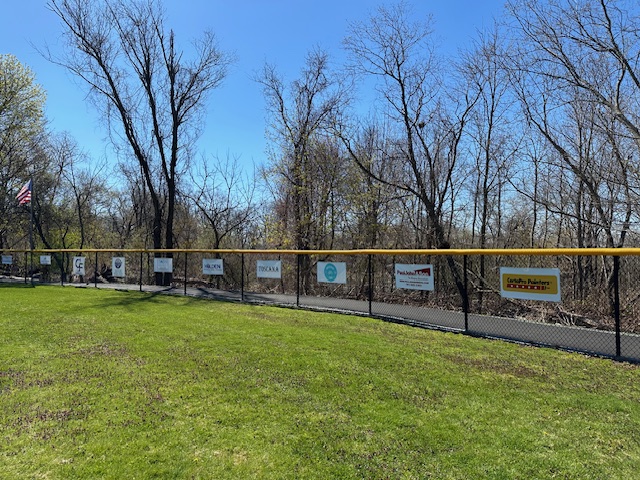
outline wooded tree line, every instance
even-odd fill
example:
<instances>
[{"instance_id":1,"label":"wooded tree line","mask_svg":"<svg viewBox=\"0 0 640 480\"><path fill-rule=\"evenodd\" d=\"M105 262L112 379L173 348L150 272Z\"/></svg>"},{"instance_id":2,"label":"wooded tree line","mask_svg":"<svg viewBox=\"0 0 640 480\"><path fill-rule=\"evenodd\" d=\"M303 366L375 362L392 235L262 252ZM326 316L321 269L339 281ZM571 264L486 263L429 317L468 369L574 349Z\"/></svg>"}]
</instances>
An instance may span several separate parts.
<instances>
[{"instance_id":1,"label":"wooded tree line","mask_svg":"<svg viewBox=\"0 0 640 480\"><path fill-rule=\"evenodd\" d=\"M453 58L442 56L432 29L434 19L418 17L407 2L376 9L370 17L353 22L343 41L347 61L338 66L328 52L311 48L296 79L283 78L275 65L265 64L255 76L264 93L268 122L269 160L252 171L242 171L235 156L202 158L196 147L210 91L222 86L233 57L219 48L213 34L205 32L193 48L182 50L156 0L50 0L48 7L58 16L68 44L63 57L48 57L73 72L86 85L118 155L117 167L98 165L86 157L76 139L48 130L43 113L44 93L27 67L10 55L0 56L0 249L25 247L29 215L14 199L19 187L33 175L37 246L54 248L113 247L196 248L256 247L310 249L353 248L464 248L638 246L640 171L640 8L636 2L621 0L510 0L496 25L478 34L470 47ZM610 264L582 259L576 268L605 283L610 280ZM455 282L460 280L459 269L452 259L448 266ZM476 267L481 283L487 267L482 259ZM122 183L110 182L115 167Z\"/></svg>"}]
</instances>

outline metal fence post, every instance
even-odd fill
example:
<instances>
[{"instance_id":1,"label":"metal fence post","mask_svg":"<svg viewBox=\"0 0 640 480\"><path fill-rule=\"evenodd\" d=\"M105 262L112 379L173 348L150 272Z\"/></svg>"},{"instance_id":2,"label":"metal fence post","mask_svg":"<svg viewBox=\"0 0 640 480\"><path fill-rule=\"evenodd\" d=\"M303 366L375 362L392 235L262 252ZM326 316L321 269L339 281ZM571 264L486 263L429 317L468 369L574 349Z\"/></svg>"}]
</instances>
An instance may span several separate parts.
<instances>
[{"instance_id":1,"label":"metal fence post","mask_svg":"<svg viewBox=\"0 0 640 480\"><path fill-rule=\"evenodd\" d=\"M242 253L241 256L241 302L244 302L244 295L245 265L245 260L244 253Z\"/></svg>"},{"instance_id":2,"label":"metal fence post","mask_svg":"<svg viewBox=\"0 0 640 480\"><path fill-rule=\"evenodd\" d=\"M184 273L184 295L187 295L187 266L188 258L188 254L185 250L185 257L184 262L185 260Z\"/></svg>"},{"instance_id":3,"label":"metal fence post","mask_svg":"<svg viewBox=\"0 0 640 480\"><path fill-rule=\"evenodd\" d=\"M463 255L463 271L464 291L463 298L464 320L464 329L467 333L469 329L468 326L469 300L468 291L468 264L467 255Z\"/></svg>"},{"instance_id":4,"label":"metal fence post","mask_svg":"<svg viewBox=\"0 0 640 480\"><path fill-rule=\"evenodd\" d=\"M94 285L96 289L98 286L97 284L98 282L97 278L98 274L98 253L96 250L95 255L95 262L94 281Z\"/></svg>"},{"instance_id":5,"label":"metal fence post","mask_svg":"<svg viewBox=\"0 0 640 480\"><path fill-rule=\"evenodd\" d=\"M143 276L143 258L144 252L142 251L140 251L140 269L139 282L139 286L140 292L142 292Z\"/></svg>"},{"instance_id":6,"label":"metal fence post","mask_svg":"<svg viewBox=\"0 0 640 480\"><path fill-rule=\"evenodd\" d=\"M298 254L296 255L297 259L297 263L296 284L296 306L299 307L300 305L300 280L301 260L301 256L302 255Z\"/></svg>"},{"instance_id":7,"label":"metal fence post","mask_svg":"<svg viewBox=\"0 0 640 480\"><path fill-rule=\"evenodd\" d=\"M368 308L369 314L371 317L372 313L373 288L373 273L372 256L370 253L368 256Z\"/></svg>"},{"instance_id":8,"label":"metal fence post","mask_svg":"<svg viewBox=\"0 0 640 480\"><path fill-rule=\"evenodd\" d=\"M25 266L24 283L27 284L28 270L28 266L27 253L25 250L24 255L24 262Z\"/></svg>"},{"instance_id":9,"label":"metal fence post","mask_svg":"<svg viewBox=\"0 0 640 480\"><path fill-rule=\"evenodd\" d=\"M620 311L619 288L619 259L618 255L613 257L614 265L614 269L613 273L614 277L614 305L615 327L616 353L616 357L621 357L621 334Z\"/></svg>"},{"instance_id":10,"label":"metal fence post","mask_svg":"<svg viewBox=\"0 0 640 480\"><path fill-rule=\"evenodd\" d=\"M65 254L66 253L62 252L61 257L61 269L60 273L61 279L61 286L64 286L65 266Z\"/></svg>"}]
</instances>

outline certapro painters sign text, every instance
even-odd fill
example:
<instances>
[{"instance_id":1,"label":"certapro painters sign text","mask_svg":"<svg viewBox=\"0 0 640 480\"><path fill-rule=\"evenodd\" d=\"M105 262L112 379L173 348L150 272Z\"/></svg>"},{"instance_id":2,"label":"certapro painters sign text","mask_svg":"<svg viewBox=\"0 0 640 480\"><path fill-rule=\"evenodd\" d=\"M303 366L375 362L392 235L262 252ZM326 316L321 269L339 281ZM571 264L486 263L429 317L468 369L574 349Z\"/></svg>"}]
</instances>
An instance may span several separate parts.
<instances>
[{"instance_id":1,"label":"certapro painters sign text","mask_svg":"<svg viewBox=\"0 0 640 480\"><path fill-rule=\"evenodd\" d=\"M507 298L561 302L560 277L559 269L547 269L537 268L521 269L517 268L501 267L500 272L501 296Z\"/></svg>"}]
</instances>

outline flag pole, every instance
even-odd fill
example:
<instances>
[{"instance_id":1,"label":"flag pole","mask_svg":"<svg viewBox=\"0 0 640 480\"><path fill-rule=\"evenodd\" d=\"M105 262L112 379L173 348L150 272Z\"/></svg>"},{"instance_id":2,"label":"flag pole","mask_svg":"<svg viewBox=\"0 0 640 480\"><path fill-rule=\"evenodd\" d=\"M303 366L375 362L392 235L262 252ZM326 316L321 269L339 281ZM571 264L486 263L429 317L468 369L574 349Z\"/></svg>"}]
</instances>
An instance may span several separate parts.
<instances>
[{"instance_id":1,"label":"flag pole","mask_svg":"<svg viewBox=\"0 0 640 480\"><path fill-rule=\"evenodd\" d=\"M31 251L30 258L30 265L31 285L34 286L33 265L33 252L34 248L33 227L34 218L33 209L33 205L35 198L35 190L34 185L33 176L32 174L31 181L31 190L30 213L30 222L29 227L30 247Z\"/></svg>"},{"instance_id":2,"label":"flag pole","mask_svg":"<svg viewBox=\"0 0 640 480\"><path fill-rule=\"evenodd\" d=\"M29 264L32 287L34 285L33 272L33 257L34 249L33 226L34 215L33 214L33 177L36 171L34 171L29 180L20 190L16 197L19 201L19 205L23 205L24 203L29 202L30 210L29 235L30 260ZM25 284L26 282L27 272L25 272ZM25 269L27 268L26 263L26 257L25 260Z\"/></svg>"}]
</instances>

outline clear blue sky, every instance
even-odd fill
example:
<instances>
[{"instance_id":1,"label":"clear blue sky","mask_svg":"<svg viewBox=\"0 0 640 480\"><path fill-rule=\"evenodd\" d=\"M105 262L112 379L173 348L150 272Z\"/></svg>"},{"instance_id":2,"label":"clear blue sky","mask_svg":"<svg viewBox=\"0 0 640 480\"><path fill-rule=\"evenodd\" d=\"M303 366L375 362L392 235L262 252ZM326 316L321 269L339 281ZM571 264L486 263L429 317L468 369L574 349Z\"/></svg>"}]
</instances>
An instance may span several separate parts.
<instances>
[{"instance_id":1,"label":"clear blue sky","mask_svg":"<svg viewBox=\"0 0 640 480\"><path fill-rule=\"evenodd\" d=\"M178 43L187 47L190 40L198 37L205 29L215 32L221 48L235 52L237 61L224 83L210 98L206 129L200 141L200 150L208 154L239 156L244 164L263 164L266 160L265 121L265 105L260 86L251 79L266 62L273 63L288 80L295 80L309 50L318 46L332 54L338 63L342 60L341 40L347 34L349 22L366 20L378 5L398 3L390 0L310 0L165 0L164 4L168 14L167 26L175 29ZM105 129L92 107L85 99L86 89L60 67L49 63L35 50L47 44L55 51L61 47L61 29L57 17L46 8L46 0L4 0L0 9L3 19L0 31L0 53L11 53L35 72L37 82L47 91L47 116L54 131L68 131L83 149L96 160L112 156L105 140ZM504 0L408 0L417 16L433 15L435 35L440 39L443 51L452 54L468 45L478 29L491 26L494 17L502 15Z\"/></svg>"}]
</instances>

